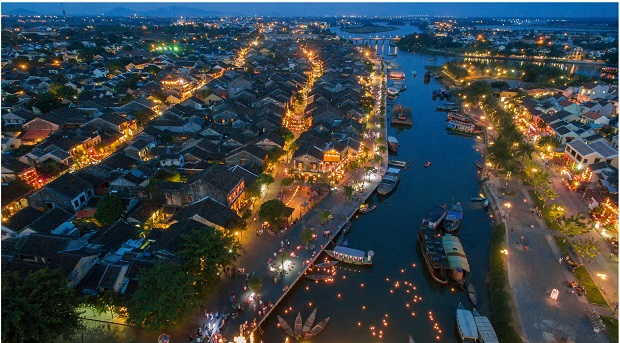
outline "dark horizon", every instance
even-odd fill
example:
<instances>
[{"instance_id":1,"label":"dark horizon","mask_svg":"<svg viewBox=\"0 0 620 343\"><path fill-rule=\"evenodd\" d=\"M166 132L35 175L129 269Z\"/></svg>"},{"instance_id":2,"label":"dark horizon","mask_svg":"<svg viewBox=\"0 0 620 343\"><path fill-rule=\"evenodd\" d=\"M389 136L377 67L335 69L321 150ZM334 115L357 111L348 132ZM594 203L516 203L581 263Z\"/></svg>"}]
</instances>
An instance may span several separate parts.
<instances>
[{"instance_id":1,"label":"dark horizon","mask_svg":"<svg viewBox=\"0 0 620 343\"><path fill-rule=\"evenodd\" d=\"M135 3L114 2L102 3L81 3L77 2L57 3L39 3L3 2L1 10L2 14L23 14L24 10L33 15L62 15L63 9L68 16L90 16L94 15L129 16L131 12L141 16L177 17L182 16L250 16L255 15L281 17L314 17L359 16L365 17L382 16L411 16L415 15L490 18L570 19L577 18L618 18L618 3L611 2L603 3L577 3L555 2L527 3L467 3L463 2L447 3L303 3L199 3L193 2L187 3L149 2Z\"/></svg>"}]
</instances>

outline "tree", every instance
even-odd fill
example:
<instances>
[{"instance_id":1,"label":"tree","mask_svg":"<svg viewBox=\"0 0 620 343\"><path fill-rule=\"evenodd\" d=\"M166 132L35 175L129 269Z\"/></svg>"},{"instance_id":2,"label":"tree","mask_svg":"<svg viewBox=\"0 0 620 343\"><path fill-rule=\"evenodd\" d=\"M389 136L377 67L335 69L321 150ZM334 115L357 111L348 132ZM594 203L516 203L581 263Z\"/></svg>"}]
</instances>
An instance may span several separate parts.
<instances>
[{"instance_id":1,"label":"tree","mask_svg":"<svg viewBox=\"0 0 620 343\"><path fill-rule=\"evenodd\" d=\"M124 210L121 199L115 195L105 195L98 201L97 206L96 212L94 218L103 226L109 225L118 219L122 215Z\"/></svg>"},{"instance_id":2,"label":"tree","mask_svg":"<svg viewBox=\"0 0 620 343\"><path fill-rule=\"evenodd\" d=\"M202 298L206 298L216 290L221 281L219 274L225 266L232 265L237 259L239 255L238 252L241 248L240 244L235 238L232 232L222 230L209 226L205 226L204 229L196 229L187 234L181 236L183 241L177 255L185 260L184 268L188 273L194 277L194 282L197 292Z\"/></svg>"},{"instance_id":3,"label":"tree","mask_svg":"<svg viewBox=\"0 0 620 343\"><path fill-rule=\"evenodd\" d=\"M61 101L52 93L48 92L36 96L32 99L26 103L26 107L31 108L36 108L43 113L47 113L55 109L62 107Z\"/></svg>"},{"instance_id":4,"label":"tree","mask_svg":"<svg viewBox=\"0 0 620 343\"><path fill-rule=\"evenodd\" d=\"M290 186L293 182L295 180L291 177L286 177L281 179L281 186L284 187Z\"/></svg>"},{"instance_id":5,"label":"tree","mask_svg":"<svg viewBox=\"0 0 620 343\"><path fill-rule=\"evenodd\" d=\"M122 331L116 328L112 328L106 325L98 325L96 326L87 328L83 328L72 336L57 342L60 343L82 343L86 342L91 343L104 343L115 342L136 343L137 341L133 335L126 330Z\"/></svg>"},{"instance_id":6,"label":"tree","mask_svg":"<svg viewBox=\"0 0 620 343\"><path fill-rule=\"evenodd\" d=\"M77 96L77 92L74 88L60 84L53 84L50 88L50 92L54 94L57 97L63 99L68 99L66 98L72 99L76 94Z\"/></svg>"},{"instance_id":7,"label":"tree","mask_svg":"<svg viewBox=\"0 0 620 343\"><path fill-rule=\"evenodd\" d=\"M550 150L559 147L559 142L554 137L550 136L545 136L539 139L537 144L539 148L544 149Z\"/></svg>"},{"instance_id":8,"label":"tree","mask_svg":"<svg viewBox=\"0 0 620 343\"><path fill-rule=\"evenodd\" d=\"M380 154L375 154L374 158L373 156L373 162L374 160L375 164L379 164L383 162L383 156Z\"/></svg>"},{"instance_id":9,"label":"tree","mask_svg":"<svg viewBox=\"0 0 620 343\"><path fill-rule=\"evenodd\" d=\"M594 225L591 220L587 219L582 213L578 215L574 215L570 217L564 217L561 221L559 227L559 231L565 234L570 237L584 234L588 232L592 229Z\"/></svg>"},{"instance_id":10,"label":"tree","mask_svg":"<svg viewBox=\"0 0 620 343\"><path fill-rule=\"evenodd\" d=\"M295 136L292 131L291 131L287 128L283 126L280 126L274 130L275 133L285 139L285 142L289 142L295 139Z\"/></svg>"},{"instance_id":11,"label":"tree","mask_svg":"<svg viewBox=\"0 0 620 343\"><path fill-rule=\"evenodd\" d=\"M565 212L565 208L562 206L558 204L551 204L549 208L549 214L553 219L557 219L563 217Z\"/></svg>"},{"instance_id":12,"label":"tree","mask_svg":"<svg viewBox=\"0 0 620 343\"><path fill-rule=\"evenodd\" d=\"M262 291L263 285L263 280L261 277L257 276L251 276L248 280L248 288L253 292L258 294Z\"/></svg>"},{"instance_id":13,"label":"tree","mask_svg":"<svg viewBox=\"0 0 620 343\"><path fill-rule=\"evenodd\" d=\"M271 184L275 181L274 179L271 175L264 173L262 173L257 177L256 182L257 182L262 185L267 185Z\"/></svg>"},{"instance_id":14,"label":"tree","mask_svg":"<svg viewBox=\"0 0 620 343\"><path fill-rule=\"evenodd\" d=\"M259 215L261 219L270 223L272 227L280 228L282 226L284 217L285 216L286 206L283 202L277 199L273 199L263 203L259 210Z\"/></svg>"},{"instance_id":15,"label":"tree","mask_svg":"<svg viewBox=\"0 0 620 343\"><path fill-rule=\"evenodd\" d=\"M146 125L151 118L151 116L149 112L145 110L139 110L135 112L134 111L134 116L140 125L141 126L142 126Z\"/></svg>"},{"instance_id":16,"label":"tree","mask_svg":"<svg viewBox=\"0 0 620 343\"><path fill-rule=\"evenodd\" d=\"M600 247L598 243L591 237L587 237L585 238L581 238L576 241L578 242L573 242L572 246L576 253L581 257L587 257L591 259L595 258L600 252Z\"/></svg>"},{"instance_id":17,"label":"tree","mask_svg":"<svg viewBox=\"0 0 620 343\"><path fill-rule=\"evenodd\" d=\"M320 217L321 217L321 221L326 225L329 220L331 215L331 211L328 209L326 209L322 211Z\"/></svg>"},{"instance_id":18,"label":"tree","mask_svg":"<svg viewBox=\"0 0 620 343\"><path fill-rule=\"evenodd\" d=\"M68 279L58 271L45 268L31 273L24 277L14 272L3 272L1 289L2 307L2 340L8 342L24 343L35 342L55 342L59 336L71 336L79 327L79 299L75 291L67 286Z\"/></svg>"},{"instance_id":19,"label":"tree","mask_svg":"<svg viewBox=\"0 0 620 343\"><path fill-rule=\"evenodd\" d=\"M267 161L270 163L275 164L279 161L280 158L286 154L286 151L283 149L278 147L274 147L276 148L271 149L268 153Z\"/></svg>"},{"instance_id":20,"label":"tree","mask_svg":"<svg viewBox=\"0 0 620 343\"><path fill-rule=\"evenodd\" d=\"M526 159L530 160L532 158L531 155L535 150L534 146L531 144L527 142L520 142L515 152L515 154L520 158L521 164Z\"/></svg>"},{"instance_id":21,"label":"tree","mask_svg":"<svg viewBox=\"0 0 620 343\"><path fill-rule=\"evenodd\" d=\"M178 264L160 262L150 269L143 272L138 283L138 287L128 304L129 323L148 330L161 330L178 326L196 307L198 303L192 284L193 279L191 275L184 272Z\"/></svg>"},{"instance_id":22,"label":"tree","mask_svg":"<svg viewBox=\"0 0 620 343\"><path fill-rule=\"evenodd\" d=\"M343 187L345 192L345 197L349 198L353 195L354 191L354 188L352 186L346 185Z\"/></svg>"},{"instance_id":23,"label":"tree","mask_svg":"<svg viewBox=\"0 0 620 343\"><path fill-rule=\"evenodd\" d=\"M301 232L301 233L300 237L302 242L304 243L306 247L309 246L310 242L316 237L316 233L314 229L304 227Z\"/></svg>"},{"instance_id":24,"label":"tree","mask_svg":"<svg viewBox=\"0 0 620 343\"><path fill-rule=\"evenodd\" d=\"M87 298L85 305L88 306L99 314L112 313L120 313L124 305L121 298L119 296L114 290L106 290L98 295Z\"/></svg>"},{"instance_id":25,"label":"tree","mask_svg":"<svg viewBox=\"0 0 620 343\"><path fill-rule=\"evenodd\" d=\"M373 175L378 173L378 171L376 167L370 166L365 168L365 175L366 177L370 177L370 175Z\"/></svg>"}]
</instances>

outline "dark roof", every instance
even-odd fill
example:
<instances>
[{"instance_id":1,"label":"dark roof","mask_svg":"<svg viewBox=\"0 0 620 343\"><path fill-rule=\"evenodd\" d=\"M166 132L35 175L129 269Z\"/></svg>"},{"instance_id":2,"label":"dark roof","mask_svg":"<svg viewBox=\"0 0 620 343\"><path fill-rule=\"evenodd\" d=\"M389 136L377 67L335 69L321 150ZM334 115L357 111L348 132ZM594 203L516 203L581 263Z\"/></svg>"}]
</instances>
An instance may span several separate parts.
<instances>
[{"instance_id":1,"label":"dark roof","mask_svg":"<svg viewBox=\"0 0 620 343\"><path fill-rule=\"evenodd\" d=\"M183 240L182 241L181 235L186 234L194 230L201 230L205 229L205 225L193 220L187 219L173 224L164 230L155 229L151 230L151 234L147 239L152 239L151 235L156 236L160 236L150 245L149 250L153 252L160 250L166 250L171 253L176 253L180 247Z\"/></svg>"},{"instance_id":2,"label":"dark roof","mask_svg":"<svg viewBox=\"0 0 620 343\"><path fill-rule=\"evenodd\" d=\"M28 227L38 233L44 233L48 234L62 224L72 219L74 215L60 208L55 208L48 211L42 216L35 221L31 223Z\"/></svg>"},{"instance_id":3,"label":"dark roof","mask_svg":"<svg viewBox=\"0 0 620 343\"><path fill-rule=\"evenodd\" d=\"M5 225L9 228L16 231L20 231L24 228L38 219L45 214L41 211L31 206L27 206L14 214L10 217Z\"/></svg>"},{"instance_id":4,"label":"dark roof","mask_svg":"<svg viewBox=\"0 0 620 343\"><path fill-rule=\"evenodd\" d=\"M122 270L123 266L119 265L108 265L98 285L100 287L106 289L113 289L116 281L118 277Z\"/></svg>"},{"instance_id":5,"label":"dark roof","mask_svg":"<svg viewBox=\"0 0 620 343\"><path fill-rule=\"evenodd\" d=\"M56 179L45 186L45 187L53 190L66 196L70 199L74 199L76 197L81 193L93 188L93 185L89 182L82 179L74 175L69 173L65 173Z\"/></svg>"},{"instance_id":6,"label":"dark roof","mask_svg":"<svg viewBox=\"0 0 620 343\"><path fill-rule=\"evenodd\" d=\"M13 181L7 185L0 185L0 193L1 203L2 207L3 207L14 201L27 196L32 191L24 187L17 182Z\"/></svg>"},{"instance_id":7,"label":"dark roof","mask_svg":"<svg viewBox=\"0 0 620 343\"><path fill-rule=\"evenodd\" d=\"M237 165L236 165L228 169L234 174L243 178L246 186L251 184L257 179L258 175L241 166Z\"/></svg>"},{"instance_id":8,"label":"dark roof","mask_svg":"<svg viewBox=\"0 0 620 343\"><path fill-rule=\"evenodd\" d=\"M126 155L123 151L118 151L120 152L115 153L109 157L103 160L100 165L106 166L113 170L120 169L129 170L133 168L134 166L138 164L137 160Z\"/></svg>"},{"instance_id":9,"label":"dark roof","mask_svg":"<svg viewBox=\"0 0 620 343\"><path fill-rule=\"evenodd\" d=\"M126 277L130 279L137 279L141 276L140 275L143 270L148 269L155 265L156 261L151 259L147 260L143 259L135 258L131 260L129 268Z\"/></svg>"},{"instance_id":10,"label":"dark roof","mask_svg":"<svg viewBox=\"0 0 620 343\"><path fill-rule=\"evenodd\" d=\"M17 246L17 254L25 256L38 256L47 258L51 258L55 256L60 252L66 250L72 238L53 235L31 234L28 236L21 239Z\"/></svg>"},{"instance_id":11,"label":"dark roof","mask_svg":"<svg viewBox=\"0 0 620 343\"><path fill-rule=\"evenodd\" d=\"M162 206L150 201L146 201L139 206L131 213L127 216L135 219L141 223L145 222L158 210L162 208Z\"/></svg>"},{"instance_id":12,"label":"dark roof","mask_svg":"<svg viewBox=\"0 0 620 343\"><path fill-rule=\"evenodd\" d=\"M114 251L120 248L122 244L128 240L137 238L140 229L134 225L130 224L123 220L119 220L106 229L98 232L88 241L92 243L104 245L108 250Z\"/></svg>"},{"instance_id":13,"label":"dark roof","mask_svg":"<svg viewBox=\"0 0 620 343\"><path fill-rule=\"evenodd\" d=\"M192 217L196 215L210 222L222 227L229 228L233 228L243 224L243 220L239 217L235 211L220 203L208 197L184 207L175 213L171 219L180 222L191 219Z\"/></svg>"},{"instance_id":14,"label":"dark roof","mask_svg":"<svg viewBox=\"0 0 620 343\"><path fill-rule=\"evenodd\" d=\"M235 188L242 180L242 178L236 175L229 170L225 167L220 165L214 165L204 173L204 174L198 177L204 178L206 182L223 191L227 194Z\"/></svg>"},{"instance_id":15,"label":"dark roof","mask_svg":"<svg viewBox=\"0 0 620 343\"><path fill-rule=\"evenodd\" d=\"M54 269L58 269L64 276L71 277L72 272L76 266L83 257L88 256L97 255L93 253L87 254L79 253L65 253L57 254L52 260L49 266Z\"/></svg>"}]
</instances>

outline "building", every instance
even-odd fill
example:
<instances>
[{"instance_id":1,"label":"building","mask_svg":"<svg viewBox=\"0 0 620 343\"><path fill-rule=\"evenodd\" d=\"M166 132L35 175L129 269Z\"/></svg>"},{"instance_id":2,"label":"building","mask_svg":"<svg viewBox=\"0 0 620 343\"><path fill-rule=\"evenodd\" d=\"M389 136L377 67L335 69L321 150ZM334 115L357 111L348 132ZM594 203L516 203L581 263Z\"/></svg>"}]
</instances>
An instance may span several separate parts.
<instances>
[{"instance_id":1,"label":"building","mask_svg":"<svg viewBox=\"0 0 620 343\"><path fill-rule=\"evenodd\" d=\"M67 173L62 175L33 194L29 198L30 205L40 210L45 211L58 207L74 214L83 207L94 194L93 185L89 182L71 174Z\"/></svg>"},{"instance_id":2,"label":"building","mask_svg":"<svg viewBox=\"0 0 620 343\"><path fill-rule=\"evenodd\" d=\"M613 148L603 141L598 141L588 144L581 139L577 139L567 143L564 153L566 157L576 164L578 170L580 170L592 164L595 164L601 162L605 162L617 168L618 166L618 151Z\"/></svg>"}]
</instances>

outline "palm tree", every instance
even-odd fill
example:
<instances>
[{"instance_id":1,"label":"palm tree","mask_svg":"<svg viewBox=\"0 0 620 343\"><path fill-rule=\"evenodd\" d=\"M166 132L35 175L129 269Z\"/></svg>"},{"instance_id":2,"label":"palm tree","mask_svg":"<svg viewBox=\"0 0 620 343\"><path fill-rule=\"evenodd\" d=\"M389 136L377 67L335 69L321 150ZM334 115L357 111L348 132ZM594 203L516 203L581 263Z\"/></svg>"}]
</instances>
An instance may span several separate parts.
<instances>
[{"instance_id":1,"label":"palm tree","mask_svg":"<svg viewBox=\"0 0 620 343\"><path fill-rule=\"evenodd\" d=\"M516 155L520 158L520 162L523 163L524 159L532 160L531 159L531 155L535 150L534 146L531 143L527 142L523 142L521 143L520 143L516 150Z\"/></svg>"},{"instance_id":2,"label":"palm tree","mask_svg":"<svg viewBox=\"0 0 620 343\"><path fill-rule=\"evenodd\" d=\"M327 223L329 220L331 215L331 211L329 209L325 209L325 210L321 212L321 219L324 224L328 224Z\"/></svg>"}]
</instances>

